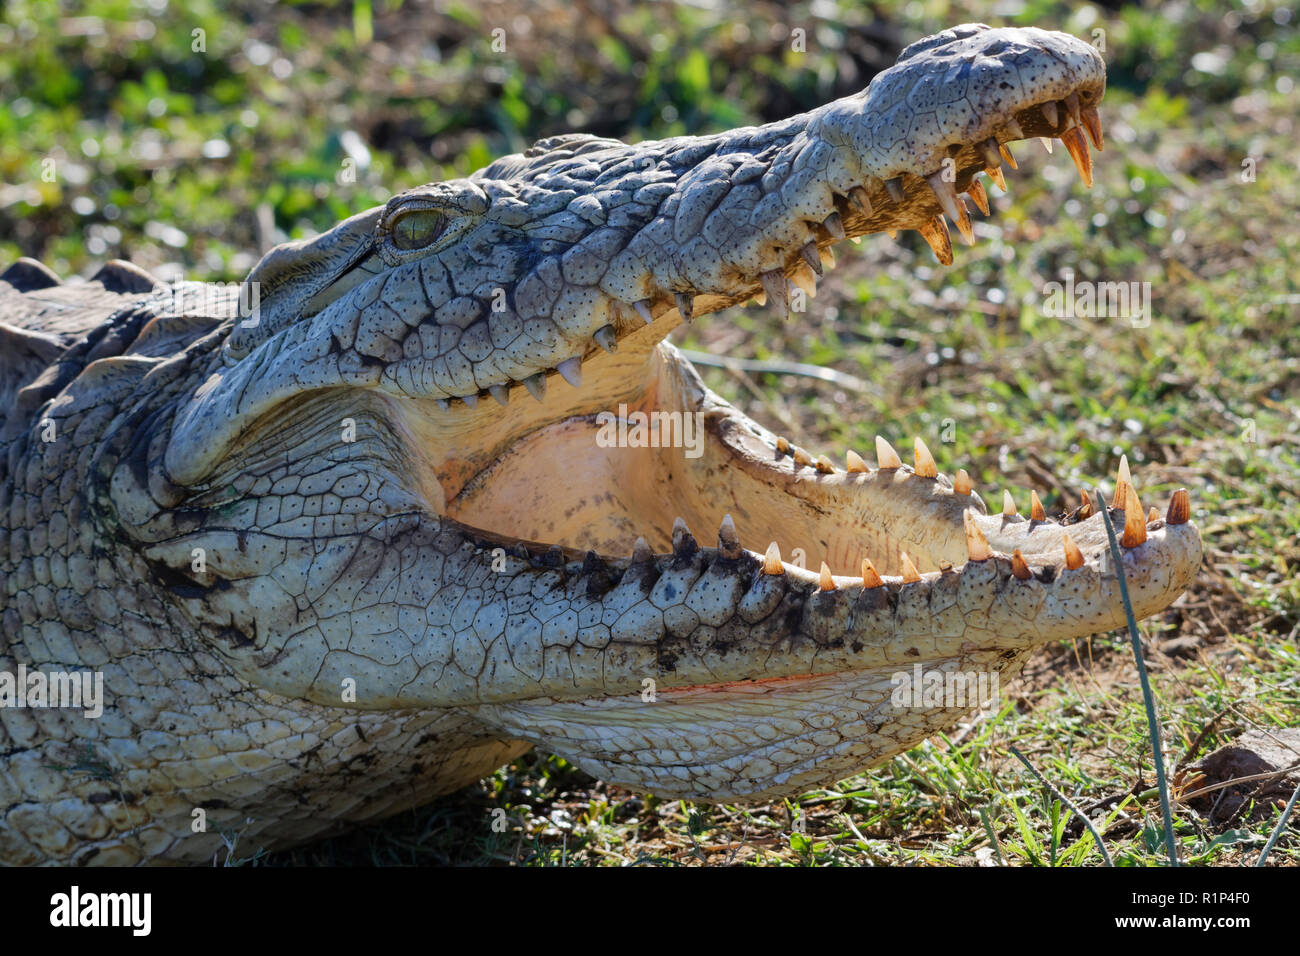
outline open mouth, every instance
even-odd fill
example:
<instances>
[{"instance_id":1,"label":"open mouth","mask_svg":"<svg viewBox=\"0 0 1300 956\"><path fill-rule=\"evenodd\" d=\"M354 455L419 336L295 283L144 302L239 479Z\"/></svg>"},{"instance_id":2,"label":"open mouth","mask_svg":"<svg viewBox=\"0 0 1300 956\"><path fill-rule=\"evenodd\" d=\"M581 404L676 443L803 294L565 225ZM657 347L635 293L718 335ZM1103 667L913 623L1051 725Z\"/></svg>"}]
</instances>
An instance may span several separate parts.
<instances>
[{"instance_id":1,"label":"open mouth","mask_svg":"<svg viewBox=\"0 0 1300 956\"><path fill-rule=\"evenodd\" d=\"M877 437L873 455L847 451L840 466L766 430L704 388L690 365L662 340L679 323L745 299L701 293L638 301L620 321L598 332L591 353L512 389L441 402L431 417L427 401L392 400L422 456L429 507L535 558L560 563L592 555L620 574L637 562L673 563L700 548L690 529L717 529L717 555L735 560L746 554L768 574L803 578L817 591L902 587L928 574L954 574L971 561L1001 560L1015 579L1051 582L1062 573L1100 562L1107 545L1098 503L1088 499L1070 514L1051 520L1034 492L1018 506L1011 491L1003 492L1000 514L990 515L965 470L945 477L921 438L915 440L909 465L885 438ZM1009 143L1029 138L1062 139L1085 184L1092 184L1089 145L1104 146L1098 110L1100 86L1082 86L1056 98L1015 109L979 124L979 140L946 146L938 168L869 181L832 195L833 210L815 225L810 240L784 251L785 265L748 277L753 296L787 302L799 290L811 294L836 242L867 233L916 228L944 264L953 261L946 216L968 242L974 239L966 197L986 215L989 208L981 172L1005 188L1003 165L1015 167ZM1188 492L1177 492L1164 513L1143 509L1124 460L1111 504L1126 549L1140 548L1165 527L1189 521ZM461 441L468 432L482 437L472 448Z\"/></svg>"}]
</instances>

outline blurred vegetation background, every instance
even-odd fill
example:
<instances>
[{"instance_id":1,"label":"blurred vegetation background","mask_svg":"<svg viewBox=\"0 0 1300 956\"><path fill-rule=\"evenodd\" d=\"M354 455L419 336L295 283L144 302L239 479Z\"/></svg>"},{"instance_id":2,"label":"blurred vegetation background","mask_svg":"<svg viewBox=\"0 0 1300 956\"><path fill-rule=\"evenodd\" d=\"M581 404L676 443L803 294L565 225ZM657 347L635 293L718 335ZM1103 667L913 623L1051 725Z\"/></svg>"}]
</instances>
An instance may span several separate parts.
<instances>
[{"instance_id":1,"label":"blurred vegetation background","mask_svg":"<svg viewBox=\"0 0 1300 956\"><path fill-rule=\"evenodd\" d=\"M164 277L238 280L271 244L320 231L415 184L466 174L545 135L577 129L631 140L712 131L784 117L860 89L911 41L967 20L1064 30L1104 45L1110 84L1101 109L1108 148L1095 156L1096 188L1084 191L1064 153L1016 144L1019 166L953 267L942 269L915 233L844 247L809 311L788 321L753 305L696 323L677 336L694 349L757 364L704 370L709 386L812 451L868 450L877 430L905 445L921 434L946 472L965 467L994 508L1007 485L1023 507L1032 486L1053 514L1077 505L1080 485L1113 473L1118 454L1128 453L1146 504L1164 504L1172 487L1189 486L1206 545L1206 564L1187 596L1142 628L1175 771L1248 728L1296 725L1300 682L1300 153L1300 35L1292 2L1197 0L1140 4L1005 0L746 2L375 0L273 3L256 0L8 0L0 11L0 264L29 254L64 274L88 275L104 259L126 257ZM1162 855L1141 700L1125 636L1105 635L1039 651L992 720L977 720L839 786L768 806L707 808L607 788L553 755L528 755L463 794L273 859L277 862L706 863L1098 863L1097 852L1052 796L1021 774L1007 747L1013 742L1065 793L1100 812L1112 855L1123 864L1158 864ZM1250 863L1281 808L1254 796L1227 816L1194 801L1178 807L1179 847L1191 863ZM1156 317L1151 324L1044 316L1042 287L1073 272L1079 280L1151 282ZM827 381L791 371L792 359L834 369ZM1297 863L1297 841L1283 839L1270 863ZM511 822L503 834L484 823L500 807ZM261 859L256 848L240 846L235 860Z\"/></svg>"}]
</instances>

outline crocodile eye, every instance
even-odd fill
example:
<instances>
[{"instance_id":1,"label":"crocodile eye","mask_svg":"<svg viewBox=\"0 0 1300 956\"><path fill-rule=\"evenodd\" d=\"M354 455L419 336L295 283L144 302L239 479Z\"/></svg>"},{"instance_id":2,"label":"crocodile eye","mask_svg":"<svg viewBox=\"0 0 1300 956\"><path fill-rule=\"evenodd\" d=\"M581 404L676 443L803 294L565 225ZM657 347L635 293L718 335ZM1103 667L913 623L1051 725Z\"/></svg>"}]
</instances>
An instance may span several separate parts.
<instances>
[{"instance_id":1,"label":"crocodile eye","mask_svg":"<svg viewBox=\"0 0 1300 956\"><path fill-rule=\"evenodd\" d=\"M401 215L393 224L391 230L392 241L395 247L401 250L412 250L421 248L429 244L441 234L446 226L447 218L443 212L431 209L419 209Z\"/></svg>"}]
</instances>

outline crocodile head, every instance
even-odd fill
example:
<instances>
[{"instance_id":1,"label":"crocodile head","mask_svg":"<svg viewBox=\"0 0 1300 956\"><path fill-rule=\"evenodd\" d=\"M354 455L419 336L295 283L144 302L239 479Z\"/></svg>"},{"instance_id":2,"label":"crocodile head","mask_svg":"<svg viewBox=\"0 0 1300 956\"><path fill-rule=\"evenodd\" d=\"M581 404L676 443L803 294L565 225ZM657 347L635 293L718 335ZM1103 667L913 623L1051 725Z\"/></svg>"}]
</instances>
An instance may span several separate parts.
<instances>
[{"instance_id":1,"label":"crocodile head","mask_svg":"<svg viewBox=\"0 0 1300 956\"><path fill-rule=\"evenodd\" d=\"M899 673L1013 674L1036 645L1117 627L1125 619L1097 501L1057 522L1034 499L1027 518L1011 504L990 516L965 473L944 477L919 439L910 466L881 438L872 465L851 451L841 468L774 435L710 392L666 337L679 323L762 296L790 307L812 293L836 242L868 233L918 229L944 264L953 255L945 215L971 239L965 196L987 209L980 173L999 179L1011 140L1060 137L1087 180L1106 75L1097 51L1063 33L966 25L913 44L863 92L774 125L632 145L580 135L551 138L463 179L414 188L312 240L277 247L252 271L258 314L224 328L198 383L179 390L168 421L155 415L139 456L118 466L108 487L116 520L196 626L242 678L272 693L345 708L456 708L502 737L540 743L613 783L712 800L784 794L845 776L950 725L979 701L898 700ZM1163 519L1143 512L1125 470L1114 501L1129 592L1140 617L1167 607L1192 580L1201 550L1184 491ZM781 559L801 551L810 570Z\"/></svg>"}]
</instances>

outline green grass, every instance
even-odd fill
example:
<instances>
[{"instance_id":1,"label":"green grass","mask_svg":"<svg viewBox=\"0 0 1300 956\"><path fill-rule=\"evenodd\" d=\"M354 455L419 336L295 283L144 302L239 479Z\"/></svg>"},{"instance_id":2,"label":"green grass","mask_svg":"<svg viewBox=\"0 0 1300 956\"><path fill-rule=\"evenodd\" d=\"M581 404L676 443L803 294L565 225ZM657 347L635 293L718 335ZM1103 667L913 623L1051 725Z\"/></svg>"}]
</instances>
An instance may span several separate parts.
<instances>
[{"instance_id":1,"label":"green grass","mask_svg":"<svg viewBox=\"0 0 1300 956\"><path fill-rule=\"evenodd\" d=\"M1177 12L1027 2L1012 20L1089 34L1104 29L1111 85L1102 109L1108 148L1095 156L1096 187L1083 190L1066 155L1023 143L1005 195L952 268L939 267L919 236L873 237L843 249L807 312L784 322L767 309L743 308L697 322L680 341L695 349L747 358L827 365L863 382L860 391L793 375L702 369L710 387L815 454L870 449L878 431L901 448L920 434L947 473L964 466L991 505L1009 487L1023 508L1033 487L1051 513L1076 506L1079 487L1112 477L1119 453L1130 456L1143 504L1163 508L1173 488L1189 487L1207 553L1190 592L1166 613L1141 623L1175 796L1194 786L1184 768L1247 728L1295 726L1300 699L1300 358L1300 200L1295 149L1300 36L1283 5L1185 4ZM143 6L97 0L76 13L114 20L94 42L51 3L9 4L0 23L22 41L0 61L0 261L31 254L66 272L127 253L146 267L176 261L194 278L237 279L267 243L321 229L414 183L465 173L536 137L576 127L631 139L717 129L783 116L860 87L900 42L989 13L961 3L879 4L880 17L847 0L821 20L804 4L746 6L744 15L668 5L628 8L606 23L575 23L559 4L532 15L531 33L508 27L506 54L491 52L489 32L525 7L447 6L444 14L395 4L286 6L193 4L148 17ZM556 756L529 754L472 788L374 826L261 860L269 863L595 865L1100 865L1094 840L1010 752L1013 745L1062 793L1093 816L1117 865L1162 865L1165 854L1142 700L1126 635L1117 633L1042 649L1003 691L1001 708L838 786L772 805L711 807L630 794L595 781ZM1175 801L1175 839L1188 864L1253 864L1282 810L1272 803L1249 806L1231 820ZM1043 287L1072 269L1078 281L1151 283L1152 322L1043 316ZM1300 843L1286 835L1268 865L1300 863ZM339 180L358 140L367 146L354 183ZM789 51L789 27L807 28L809 54ZM194 28L207 28L209 55L189 53ZM1242 181L1245 158L1255 159L1255 181ZM59 171L51 183L40 179L46 159Z\"/></svg>"}]
</instances>

